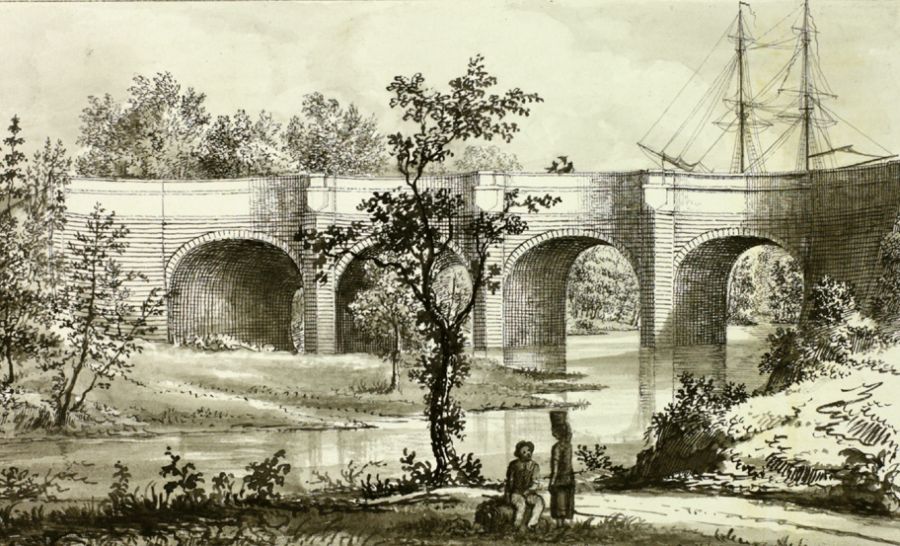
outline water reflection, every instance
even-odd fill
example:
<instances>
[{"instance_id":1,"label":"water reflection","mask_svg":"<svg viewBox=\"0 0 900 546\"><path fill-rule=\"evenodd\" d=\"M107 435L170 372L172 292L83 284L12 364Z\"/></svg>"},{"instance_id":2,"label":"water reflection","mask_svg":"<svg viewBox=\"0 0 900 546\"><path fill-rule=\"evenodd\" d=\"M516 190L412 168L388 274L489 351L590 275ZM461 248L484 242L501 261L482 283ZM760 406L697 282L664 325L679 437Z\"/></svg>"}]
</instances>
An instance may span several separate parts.
<instances>
[{"instance_id":1,"label":"water reflection","mask_svg":"<svg viewBox=\"0 0 900 546\"><path fill-rule=\"evenodd\" d=\"M247 429L237 432L201 434L175 434L146 438L66 439L28 442L9 440L0 445L0 458L5 466L14 464L42 472L50 468L62 468L67 462L86 461L95 465L84 470L97 484L71 491L76 497L105 497L115 461L122 460L130 466L134 484L160 483L159 468L168 461L163 453L167 445L196 464L209 480L220 471L243 475L245 465L285 448L293 469L285 488L292 493L310 487L314 470L335 476L351 461L384 460L386 468L372 470L384 477L399 473L399 458L405 448L416 451L419 458L430 458L427 423L421 418L379 420L377 428L357 430L281 431ZM638 349L638 333L628 332L570 338L567 349L568 371L585 374L590 382L605 385L601 390L545 396L551 399L581 404L570 412L574 445L605 444L614 463L630 464L643 445L643 434L653 414L671 401L677 375L682 371L713 376L718 380L744 380L751 389L763 382L755 369L764 346L765 329L729 329L729 347L686 347L675 350ZM553 439L547 410L517 410L468 413L466 437L458 446L459 452L472 452L482 459L485 475L500 479L517 441L527 438L536 444L536 460L546 471Z\"/></svg>"}]
</instances>

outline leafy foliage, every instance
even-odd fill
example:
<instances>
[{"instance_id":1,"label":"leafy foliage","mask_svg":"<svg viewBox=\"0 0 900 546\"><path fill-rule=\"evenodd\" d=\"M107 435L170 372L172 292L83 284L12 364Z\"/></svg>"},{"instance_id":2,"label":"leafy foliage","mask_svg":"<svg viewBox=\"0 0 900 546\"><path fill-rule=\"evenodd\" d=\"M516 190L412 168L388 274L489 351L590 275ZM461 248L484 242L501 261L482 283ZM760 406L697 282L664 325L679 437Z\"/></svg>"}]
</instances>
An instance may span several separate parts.
<instances>
[{"instance_id":1,"label":"leafy foliage","mask_svg":"<svg viewBox=\"0 0 900 546\"><path fill-rule=\"evenodd\" d=\"M378 171L385 160L385 138L378 132L374 117L365 118L352 103L344 109L336 99L328 99L318 92L304 96L301 116L292 117L283 133L283 151L288 156L291 166L299 171L332 175L370 174Z\"/></svg>"},{"instance_id":2,"label":"leafy foliage","mask_svg":"<svg viewBox=\"0 0 900 546\"><path fill-rule=\"evenodd\" d=\"M723 451L732 442L727 435L713 425L714 421L725 411L738 404L745 402L749 397L743 385L728 382L720 388L716 387L712 378L697 378L687 372L679 377L680 385L673 401L661 412L654 414L646 434L646 441L651 446L639 453L631 474L639 481L656 481L681 472L698 473L714 471L724 458Z\"/></svg>"},{"instance_id":3,"label":"leafy foliage","mask_svg":"<svg viewBox=\"0 0 900 546\"><path fill-rule=\"evenodd\" d=\"M51 502L59 500L58 495L68 490L64 485L79 482L87 482L86 478L82 476L70 466L60 471L48 471L42 475L26 469L13 466L0 468L0 526L7 526L11 524L14 510L23 503L36 501L45 502Z\"/></svg>"},{"instance_id":4,"label":"leafy foliage","mask_svg":"<svg viewBox=\"0 0 900 546\"><path fill-rule=\"evenodd\" d=\"M454 162L454 169L458 172L492 171L501 172L510 172L521 171L523 168L515 154L502 151L497 145L468 145Z\"/></svg>"},{"instance_id":5,"label":"leafy foliage","mask_svg":"<svg viewBox=\"0 0 900 546\"><path fill-rule=\"evenodd\" d=\"M165 502L168 503L172 494L177 492L180 497L190 504L196 504L203 500L204 492L202 485L204 483L203 472L198 472L194 464L190 462L182 462L182 457L172 451L171 447L167 447L164 454L171 460L168 464L163 466L160 471L160 476L172 478L164 484L163 488L165 492Z\"/></svg>"},{"instance_id":6,"label":"leafy foliage","mask_svg":"<svg viewBox=\"0 0 900 546\"><path fill-rule=\"evenodd\" d=\"M498 211L469 211L463 197L446 188L425 187L421 177L430 164L443 162L452 155L450 145L476 138L511 141L519 127L509 117L529 115L529 104L541 101L540 97L514 88L501 95L488 93L498 81L486 71L480 55L470 60L466 74L449 82L449 93L427 88L423 74L396 77L387 89L393 94L390 105L401 110L403 120L414 126L414 134L395 133L388 136L388 145L406 185L401 191L376 192L357 207L368 216L368 223L355 222L348 226L332 225L323 230L309 229L297 236L316 257L319 268L347 257L371 262L381 269L391 271L420 305L415 324L429 346L409 376L426 389L425 399L436 472L442 482L451 479L451 469L461 466L452 442L461 437L464 426L463 411L452 394L468 377L470 362L464 351L464 327L482 289L496 289L497 267L488 267L489 250L509 236L523 233L528 225L516 211L536 212L559 201L551 197L520 196L517 192L507 193ZM441 259L456 247L469 249L467 268L472 284L471 296L461 305L443 306L436 290ZM357 252L355 244L367 237L378 252ZM320 270L320 280L328 275Z\"/></svg>"},{"instance_id":7,"label":"leafy foliage","mask_svg":"<svg viewBox=\"0 0 900 546\"><path fill-rule=\"evenodd\" d=\"M584 467L589 472L602 474L607 476L621 473L624 469L622 466L613 464L607 452L606 445L596 444L592 447L585 445L578 445L575 454L577 459Z\"/></svg>"},{"instance_id":8,"label":"leafy foliage","mask_svg":"<svg viewBox=\"0 0 900 546\"><path fill-rule=\"evenodd\" d=\"M205 95L190 88L182 91L182 87L168 71L149 78L137 75L128 91L128 100L123 105L107 94L102 97L88 96L88 105L81 113L80 135L77 142L86 149L76 161L76 169L79 175L90 176L135 178L192 178L198 173L196 151L210 119L204 105Z\"/></svg>"},{"instance_id":9,"label":"leafy foliage","mask_svg":"<svg viewBox=\"0 0 900 546\"><path fill-rule=\"evenodd\" d=\"M282 462L286 454L283 449L277 451L273 456L265 459L261 462L252 462L246 468L249 473L243 479L244 490L249 491L246 497L249 502L257 504L266 504L280 497L279 493L275 491L276 487L283 486L287 475L291 469L291 464Z\"/></svg>"},{"instance_id":10,"label":"leafy foliage","mask_svg":"<svg viewBox=\"0 0 900 546\"><path fill-rule=\"evenodd\" d=\"M876 289L871 301L872 318L876 321L882 333L895 339L900 338L900 216L895 221L891 231L883 236L880 245L880 258L881 272L876 284Z\"/></svg>"},{"instance_id":11,"label":"leafy foliage","mask_svg":"<svg viewBox=\"0 0 900 546\"><path fill-rule=\"evenodd\" d=\"M134 271L124 271L117 259L125 253L128 245L125 239L128 229L116 223L114 213L107 213L98 203L86 221L86 231L75 232L73 241L68 242L65 263L65 279L58 288L56 323L63 342L41 354L41 368L54 374L51 399L56 412L56 426L61 427L66 424L69 413L81 409L90 393L96 388L105 389L117 377L126 376L133 365L130 361L131 354L142 351L137 339L153 330L147 320L162 313L162 299L154 288L140 305L131 304L132 292L128 285L137 280L146 280L143 275Z\"/></svg>"},{"instance_id":12,"label":"leafy foliage","mask_svg":"<svg viewBox=\"0 0 900 546\"><path fill-rule=\"evenodd\" d=\"M741 325L754 324L760 319L775 323L794 323L799 319L801 306L803 299L803 282L802 275L794 259L780 248L767 246L744 253L734 265L730 276L727 314L729 323Z\"/></svg>"},{"instance_id":13,"label":"leafy foliage","mask_svg":"<svg viewBox=\"0 0 900 546\"><path fill-rule=\"evenodd\" d=\"M5 381L8 385L16 379L16 369L23 361L36 355L42 350L55 344L57 339L48 331L53 318L52 312L54 297L52 288L54 276L58 274L59 255L52 252L52 238L65 224L63 191L69 180L70 163L60 142L52 146L48 139L41 150L36 152L30 165L24 169L25 156L18 149L24 142L20 136L19 118L14 117L9 128L9 136L3 141L9 152L3 156L0 197L5 203L5 210L0 211L0 356L6 361L7 373Z\"/></svg>"},{"instance_id":14,"label":"leafy foliage","mask_svg":"<svg viewBox=\"0 0 900 546\"><path fill-rule=\"evenodd\" d=\"M370 262L365 264L365 276L367 288L359 292L348 307L355 324L361 333L372 342L376 352L392 364L392 372L389 391L399 390L399 372L401 352L417 348L422 342L416 327L415 319L419 306L412 293L401 284L392 271L379 268Z\"/></svg>"},{"instance_id":15,"label":"leafy foliage","mask_svg":"<svg viewBox=\"0 0 900 546\"><path fill-rule=\"evenodd\" d=\"M367 474L366 479L360 482L360 490L363 498L371 499L410 493L424 489L450 485L467 486L482 486L485 482L482 472L482 462L471 453L460 456L452 474L448 476L429 461L416 460L416 452L404 448L400 462L403 473L400 478L391 478L383 479L377 474L373 477L371 473Z\"/></svg>"},{"instance_id":16,"label":"leafy foliage","mask_svg":"<svg viewBox=\"0 0 900 546\"><path fill-rule=\"evenodd\" d=\"M620 322L636 326L639 318L639 294L637 277L628 260L612 247L606 246L597 246L582 253L573 264L569 274L567 289L567 310L570 317L576 320ZM588 322L582 325L583 330L589 330Z\"/></svg>"},{"instance_id":17,"label":"leafy foliage","mask_svg":"<svg viewBox=\"0 0 900 546\"><path fill-rule=\"evenodd\" d=\"M826 370L822 363L831 362L843 366L852 365L856 362L852 357L853 348L861 343L870 344L878 337L877 332L865 324L858 310L856 301L849 284L837 281L826 276L811 288L808 304L809 312L807 320L796 329L779 328L767 338L771 349L763 355L759 367L761 373L770 374L765 390L769 392L777 391L809 378Z\"/></svg>"},{"instance_id":18,"label":"leafy foliage","mask_svg":"<svg viewBox=\"0 0 900 546\"><path fill-rule=\"evenodd\" d=\"M267 176L288 170L288 165L280 151L281 125L275 121L270 113L262 111L255 122L245 110L240 109L232 116L218 116L203 136L198 152L199 170L202 176L212 178L223 178L247 176Z\"/></svg>"}]
</instances>

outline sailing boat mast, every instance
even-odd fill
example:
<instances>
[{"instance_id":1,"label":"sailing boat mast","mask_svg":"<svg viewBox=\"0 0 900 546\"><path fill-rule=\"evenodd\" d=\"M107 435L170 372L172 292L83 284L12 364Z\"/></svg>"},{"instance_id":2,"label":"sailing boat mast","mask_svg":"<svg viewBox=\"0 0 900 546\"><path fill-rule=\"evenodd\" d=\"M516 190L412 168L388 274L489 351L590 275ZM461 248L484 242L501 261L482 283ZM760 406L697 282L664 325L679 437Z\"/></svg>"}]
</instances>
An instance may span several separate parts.
<instances>
[{"instance_id":1,"label":"sailing boat mast","mask_svg":"<svg viewBox=\"0 0 900 546\"><path fill-rule=\"evenodd\" d=\"M738 124L739 124L737 137L738 141L739 165L739 172L744 173L746 169L745 162L745 142L746 120L744 94L744 56L745 49L744 40L743 15L743 6L745 2L739 0L739 7L736 44L737 54L738 76L738 97L737 106Z\"/></svg>"},{"instance_id":2,"label":"sailing boat mast","mask_svg":"<svg viewBox=\"0 0 900 546\"><path fill-rule=\"evenodd\" d=\"M798 169L810 171L810 141L812 137L812 113L811 88L812 80L809 70L809 51L810 39L809 16L809 0L804 0L803 24L801 28L801 35L802 57L800 105L802 124L802 134L801 138L802 156Z\"/></svg>"}]
</instances>

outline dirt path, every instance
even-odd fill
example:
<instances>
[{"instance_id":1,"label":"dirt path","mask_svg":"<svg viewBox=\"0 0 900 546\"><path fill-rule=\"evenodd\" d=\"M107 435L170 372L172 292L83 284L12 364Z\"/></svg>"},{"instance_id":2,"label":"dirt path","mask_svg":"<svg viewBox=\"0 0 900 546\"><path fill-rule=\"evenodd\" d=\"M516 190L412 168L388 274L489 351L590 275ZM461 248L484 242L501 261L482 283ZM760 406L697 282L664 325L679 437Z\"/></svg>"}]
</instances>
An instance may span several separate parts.
<instances>
[{"instance_id":1,"label":"dirt path","mask_svg":"<svg viewBox=\"0 0 900 546\"><path fill-rule=\"evenodd\" d=\"M662 493L590 493L576 496L577 518L582 519L619 513L638 517L651 524L674 526L693 529L707 534L726 533L733 529L733 535L749 541L775 544L780 539L789 538L789 544L822 545L900 545L900 519L855 516L824 511L782 503L766 502L742 498Z\"/></svg>"},{"instance_id":2,"label":"dirt path","mask_svg":"<svg viewBox=\"0 0 900 546\"><path fill-rule=\"evenodd\" d=\"M654 526L665 526L694 530L708 535L727 534L754 544L781 544L793 546L853 546L900 545L900 519L856 516L798 506L781 502L770 502L732 497L652 492L609 493L588 493L576 495L576 521L619 514L636 517ZM497 495L497 491L465 488L446 488L426 494L435 497L478 499ZM378 500L374 504L396 502L399 498ZM406 496L409 501L424 495L417 493Z\"/></svg>"}]
</instances>

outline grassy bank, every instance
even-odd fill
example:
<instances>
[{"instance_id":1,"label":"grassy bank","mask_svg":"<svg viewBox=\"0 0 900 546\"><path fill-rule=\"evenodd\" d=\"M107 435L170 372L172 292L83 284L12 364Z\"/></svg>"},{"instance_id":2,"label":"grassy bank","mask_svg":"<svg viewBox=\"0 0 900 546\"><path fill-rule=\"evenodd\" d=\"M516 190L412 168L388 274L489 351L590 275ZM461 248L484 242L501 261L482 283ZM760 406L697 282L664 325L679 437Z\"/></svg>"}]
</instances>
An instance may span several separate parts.
<instances>
[{"instance_id":1,"label":"grassy bank","mask_svg":"<svg viewBox=\"0 0 900 546\"><path fill-rule=\"evenodd\" d=\"M598 518L557 530L546 517L534 531L485 532L473 523L473 514L478 500L461 497L435 496L412 503L390 503L377 507L365 507L348 500L309 497L283 500L268 506L238 506L155 511L136 514L114 514L104 505L73 504L43 507L39 516L21 518L8 526L0 526L0 543L21 545L68 544L90 545L121 544L165 546L172 545L222 545L257 546L315 544L369 545L380 544L440 545L451 544L518 545L543 544L680 544L684 545L741 544L735 537L705 535L695 531L649 525L636 518L617 515Z\"/></svg>"},{"instance_id":2,"label":"grassy bank","mask_svg":"<svg viewBox=\"0 0 900 546\"><path fill-rule=\"evenodd\" d=\"M143 353L134 356L134 367L129 378L113 381L110 388L93 392L94 405L73 420L71 430L86 433L131 433L194 430L216 431L239 427L326 428L355 428L369 426L381 419L421 415L423 392L408 379L406 369L401 373L401 392L388 392L389 364L369 355L294 355L287 353L236 351L208 352L162 344L147 344ZM475 359L471 376L458 395L463 408L471 412L501 409L543 408L561 404L542 398L539 394L602 389L578 374L527 372L505 368L488 359ZM42 402L39 394L49 379L38 374L20 381L22 405L17 415L7 416L6 430L21 433L24 428L38 428L42 422Z\"/></svg>"}]
</instances>

